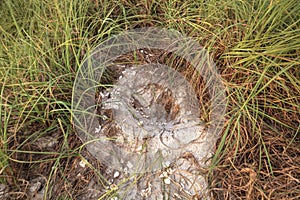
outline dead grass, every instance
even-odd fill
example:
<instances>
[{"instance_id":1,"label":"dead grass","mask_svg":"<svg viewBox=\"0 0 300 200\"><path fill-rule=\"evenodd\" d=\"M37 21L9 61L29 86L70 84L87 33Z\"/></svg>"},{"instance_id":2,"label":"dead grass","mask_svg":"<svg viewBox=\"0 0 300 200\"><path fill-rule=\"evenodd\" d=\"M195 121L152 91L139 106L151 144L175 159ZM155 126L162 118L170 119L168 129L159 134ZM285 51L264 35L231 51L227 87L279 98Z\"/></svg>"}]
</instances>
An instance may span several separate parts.
<instances>
[{"instance_id":1,"label":"dead grass","mask_svg":"<svg viewBox=\"0 0 300 200\"><path fill-rule=\"evenodd\" d=\"M71 120L71 96L73 80L83 58L90 49L111 35L131 28L153 26L172 28L193 37L209 50L223 79L228 99L227 121L222 136L219 140L213 160L209 178L214 199L300 199L300 107L300 62L299 58L300 38L300 24L299 5L297 1L234 1L236 0L203 2L189 1L141 1L121 0L116 3L105 1L74 0L67 3L42 1L25 3L21 1L0 2L0 8L3 16L0 22L0 93L1 136L0 141L0 181L9 186L7 199L29 199L28 192L31 180L38 176L45 177L45 199L83 199L88 194L87 187L94 181L93 189L103 192L106 179L103 175L103 166L90 156L79 139L75 135ZM56 138L56 146L42 147L35 141L46 136ZM192 78L201 98L204 94L201 77ZM193 72L188 70L186 77L192 77ZM87 164L84 168L79 164L83 160ZM208 102L206 97L200 102Z\"/></svg>"}]
</instances>

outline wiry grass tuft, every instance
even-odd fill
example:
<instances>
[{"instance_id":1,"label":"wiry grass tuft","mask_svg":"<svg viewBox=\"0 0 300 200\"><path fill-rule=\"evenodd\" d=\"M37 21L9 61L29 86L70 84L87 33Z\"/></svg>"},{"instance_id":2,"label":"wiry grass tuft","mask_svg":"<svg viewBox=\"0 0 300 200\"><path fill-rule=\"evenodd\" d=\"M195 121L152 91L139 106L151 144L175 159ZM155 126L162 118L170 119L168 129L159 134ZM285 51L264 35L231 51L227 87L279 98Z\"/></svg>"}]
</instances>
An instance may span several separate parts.
<instances>
[{"instance_id":1,"label":"wiry grass tuft","mask_svg":"<svg viewBox=\"0 0 300 200\"><path fill-rule=\"evenodd\" d=\"M115 1L81 0L59 1L34 1L8 0L0 2L1 17L0 22L0 132L0 183L10 186L6 199L31 199L27 192L31 180L40 176L44 177L45 185L44 199L79 199L87 194L87 187L94 181L97 189L105 188L107 183L101 172L101 163L89 156L80 140L75 136L71 120L71 100L73 83L77 70L85 56L89 52L101 42L112 35L131 28L154 26L175 29L186 35L193 37L210 52L216 63L227 91L228 108L226 116L227 121L212 161L210 177L211 188L215 199L300 199L300 142L299 138L300 122L300 11L300 5L297 0L243 1L238 0L220 1L169 1L157 0L149 1L119 0ZM81 160L86 163L85 167L80 167Z\"/></svg>"}]
</instances>

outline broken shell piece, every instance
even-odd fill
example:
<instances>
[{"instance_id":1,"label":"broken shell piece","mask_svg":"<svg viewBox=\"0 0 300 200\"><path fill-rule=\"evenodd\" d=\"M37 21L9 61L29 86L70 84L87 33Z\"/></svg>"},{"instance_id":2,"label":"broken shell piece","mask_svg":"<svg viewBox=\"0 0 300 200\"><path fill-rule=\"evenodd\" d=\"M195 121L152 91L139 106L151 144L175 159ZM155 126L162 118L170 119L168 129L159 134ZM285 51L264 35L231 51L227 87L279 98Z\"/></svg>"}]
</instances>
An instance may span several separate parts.
<instances>
[{"instance_id":1,"label":"broken shell piece","mask_svg":"<svg viewBox=\"0 0 300 200\"><path fill-rule=\"evenodd\" d=\"M82 160L81 160L79 164L82 168L85 168L86 164L86 162Z\"/></svg>"},{"instance_id":2,"label":"broken shell piece","mask_svg":"<svg viewBox=\"0 0 300 200\"><path fill-rule=\"evenodd\" d=\"M32 185L29 189L30 192L32 193L36 192L41 188L42 184L41 182L37 182L33 184Z\"/></svg>"},{"instance_id":3,"label":"broken shell piece","mask_svg":"<svg viewBox=\"0 0 300 200\"><path fill-rule=\"evenodd\" d=\"M95 128L95 133L100 133L102 126L101 128L100 124L98 128Z\"/></svg>"},{"instance_id":4,"label":"broken shell piece","mask_svg":"<svg viewBox=\"0 0 300 200\"><path fill-rule=\"evenodd\" d=\"M170 167L171 162L170 161L166 161L162 163L163 167L166 168Z\"/></svg>"},{"instance_id":5,"label":"broken shell piece","mask_svg":"<svg viewBox=\"0 0 300 200\"><path fill-rule=\"evenodd\" d=\"M168 173L164 171L164 172L161 173L159 177L161 178L165 178L168 177Z\"/></svg>"},{"instance_id":6,"label":"broken shell piece","mask_svg":"<svg viewBox=\"0 0 300 200\"><path fill-rule=\"evenodd\" d=\"M164 183L168 185L171 184L171 181L169 177L164 179Z\"/></svg>"},{"instance_id":7,"label":"broken shell piece","mask_svg":"<svg viewBox=\"0 0 300 200\"><path fill-rule=\"evenodd\" d=\"M138 124L138 126L142 126L143 125L143 121L139 121Z\"/></svg>"},{"instance_id":8,"label":"broken shell piece","mask_svg":"<svg viewBox=\"0 0 300 200\"><path fill-rule=\"evenodd\" d=\"M119 177L120 173L117 171L115 172L113 177L115 178Z\"/></svg>"},{"instance_id":9,"label":"broken shell piece","mask_svg":"<svg viewBox=\"0 0 300 200\"><path fill-rule=\"evenodd\" d=\"M141 147L140 145L137 149L137 151L141 151L143 148L142 144Z\"/></svg>"}]
</instances>

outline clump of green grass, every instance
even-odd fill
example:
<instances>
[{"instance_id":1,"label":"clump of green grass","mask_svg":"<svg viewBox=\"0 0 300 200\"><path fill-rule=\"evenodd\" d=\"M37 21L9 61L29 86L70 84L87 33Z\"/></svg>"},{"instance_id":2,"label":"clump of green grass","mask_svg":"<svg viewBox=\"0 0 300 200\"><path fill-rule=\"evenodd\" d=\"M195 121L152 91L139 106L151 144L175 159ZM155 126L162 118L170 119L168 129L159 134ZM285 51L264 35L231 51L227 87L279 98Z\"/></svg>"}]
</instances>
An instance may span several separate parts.
<instances>
[{"instance_id":1,"label":"clump of green grass","mask_svg":"<svg viewBox=\"0 0 300 200\"><path fill-rule=\"evenodd\" d=\"M217 65L227 89L228 103L227 122L212 161L210 180L215 199L228 199L236 197L247 199L296 199L300 197L299 123L300 79L300 5L296 0L244 1L233 0L225 1L164 1L160 0L146 1L121 0L112 2L95 0L47 1L8 1L0 2L1 15L0 24L0 114L1 118L0 125L1 134L0 139L0 162L1 182L11 186L10 199L26 198L26 183L36 174L41 173L47 178L46 199L74 199L83 194L91 177L97 177L99 182L103 181L97 161L90 159L91 166L84 170L84 177L77 178L75 166L86 152L82 150L84 145L74 135L71 119L71 99L73 82L78 68L85 55L93 49L100 42L112 35L131 28L150 26L156 26L175 29L196 39L209 50ZM35 141L48 135L58 135L59 144L51 149L40 149L35 147Z\"/></svg>"}]
</instances>

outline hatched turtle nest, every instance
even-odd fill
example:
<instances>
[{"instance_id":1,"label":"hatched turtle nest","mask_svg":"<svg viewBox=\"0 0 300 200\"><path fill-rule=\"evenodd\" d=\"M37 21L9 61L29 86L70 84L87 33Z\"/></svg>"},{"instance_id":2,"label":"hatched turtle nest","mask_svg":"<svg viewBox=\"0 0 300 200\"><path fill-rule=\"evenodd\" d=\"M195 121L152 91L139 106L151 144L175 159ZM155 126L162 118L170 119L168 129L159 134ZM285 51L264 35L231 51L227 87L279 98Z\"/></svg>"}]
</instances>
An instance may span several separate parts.
<instances>
[{"instance_id":1,"label":"hatched turtle nest","mask_svg":"<svg viewBox=\"0 0 300 200\"><path fill-rule=\"evenodd\" d=\"M120 73L113 88L102 88L98 98L99 127L95 132L95 138L107 138L106 143L111 143L120 149L121 153L114 155L108 155L105 159L110 159L114 156L122 167L113 172L108 168L107 173L113 173L113 179L110 180L110 184L118 187L116 195L122 199L208 199L207 186L204 174L205 162L211 155L212 145L207 136L205 127L199 118L200 112L198 100L189 84L180 73L169 67L159 64L151 64L147 65L127 67L119 66Z\"/></svg>"}]
</instances>

